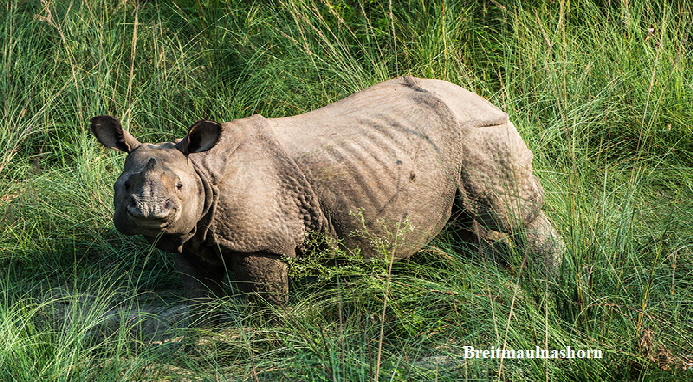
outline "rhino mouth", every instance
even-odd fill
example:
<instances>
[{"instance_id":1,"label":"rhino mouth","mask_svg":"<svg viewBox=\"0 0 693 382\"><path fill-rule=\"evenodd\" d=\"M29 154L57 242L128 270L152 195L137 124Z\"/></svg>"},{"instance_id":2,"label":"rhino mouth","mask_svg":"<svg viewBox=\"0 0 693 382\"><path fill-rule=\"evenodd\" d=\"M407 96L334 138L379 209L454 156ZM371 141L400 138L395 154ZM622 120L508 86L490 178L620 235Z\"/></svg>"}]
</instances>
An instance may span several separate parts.
<instances>
[{"instance_id":1,"label":"rhino mouth","mask_svg":"<svg viewBox=\"0 0 693 382\"><path fill-rule=\"evenodd\" d=\"M141 229L156 230L160 230L168 227L170 222L166 219L154 218L153 219L147 218L136 217L130 214L128 214L129 219L139 228Z\"/></svg>"},{"instance_id":2,"label":"rhino mouth","mask_svg":"<svg viewBox=\"0 0 693 382\"><path fill-rule=\"evenodd\" d=\"M178 221L182 211L178 208L174 208L169 211L168 215L159 217L155 216L147 216L147 217L131 213L131 211L126 211L128 219L137 230L141 230L147 232L167 232L175 229L174 223Z\"/></svg>"}]
</instances>

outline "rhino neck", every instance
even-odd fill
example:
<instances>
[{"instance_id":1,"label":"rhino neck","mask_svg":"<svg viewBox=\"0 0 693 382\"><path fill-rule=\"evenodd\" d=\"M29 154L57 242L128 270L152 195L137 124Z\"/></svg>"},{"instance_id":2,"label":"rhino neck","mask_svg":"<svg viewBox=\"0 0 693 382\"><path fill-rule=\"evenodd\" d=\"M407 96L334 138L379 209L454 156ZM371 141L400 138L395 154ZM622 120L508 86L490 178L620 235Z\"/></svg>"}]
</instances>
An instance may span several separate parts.
<instances>
[{"instance_id":1,"label":"rhino neck","mask_svg":"<svg viewBox=\"0 0 693 382\"><path fill-rule=\"evenodd\" d=\"M218 193L217 188L209 177L206 171L194 160L192 160L193 165L202 185L204 194L204 202L198 223L191 233L187 234L190 235L188 239L194 235L199 234L202 241L206 240L207 233L212 223L214 215Z\"/></svg>"}]
</instances>

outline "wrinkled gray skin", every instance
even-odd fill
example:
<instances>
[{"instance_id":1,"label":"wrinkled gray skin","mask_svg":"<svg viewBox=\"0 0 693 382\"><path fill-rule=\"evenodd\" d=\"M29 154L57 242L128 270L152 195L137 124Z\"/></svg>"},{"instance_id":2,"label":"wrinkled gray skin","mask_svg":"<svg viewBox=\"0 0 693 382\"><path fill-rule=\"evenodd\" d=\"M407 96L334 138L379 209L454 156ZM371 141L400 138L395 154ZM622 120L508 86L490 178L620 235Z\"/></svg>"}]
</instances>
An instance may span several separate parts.
<instances>
[{"instance_id":1,"label":"wrinkled gray skin","mask_svg":"<svg viewBox=\"0 0 693 382\"><path fill-rule=\"evenodd\" d=\"M119 122L108 115L92 118L92 131L103 145L128 153L123 172L114 185L115 227L126 235L143 235L160 249L173 253L189 297L203 301L221 293L222 279L229 268L242 291L255 294L275 304L284 304L288 294L287 267L279 258L299 256L311 231L343 240L347 247L359 247L368 257L377 255L363 235L350 235L365 228L372 237L390 238L396 224L407 225L393 251L397 259L409 258L438 234L456 210L463 216L472 240L482 244L522 231L526 238L527 253L552 272L559 265L563 244L542 210L543 190L532 172L532 155L505 114L480 97L449 82L403 77L381 83L320 109L292 117L268 119L258 115L221 124L209 121L197 121L183 140L155 145L143 144L123 130Z\"/></svg>"}]
</instances>

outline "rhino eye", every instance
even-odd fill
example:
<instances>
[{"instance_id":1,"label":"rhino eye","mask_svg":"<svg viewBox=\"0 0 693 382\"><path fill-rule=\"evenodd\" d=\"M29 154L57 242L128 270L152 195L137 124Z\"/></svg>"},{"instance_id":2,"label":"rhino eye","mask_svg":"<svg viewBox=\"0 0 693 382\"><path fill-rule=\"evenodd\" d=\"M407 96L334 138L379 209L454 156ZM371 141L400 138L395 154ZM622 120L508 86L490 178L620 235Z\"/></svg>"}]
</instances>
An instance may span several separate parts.
<instances>
[{"instance_id":1,"label":"rhino eye","mask_svg":"<svg viewBox=\"0 0 693 382\"><path fill-rule=\"evenodd\" d=\"M176 187L179 191L180 190L183 188L183 184L180 182L179 181L176 185Z\"/></svg>"}]
</instances>

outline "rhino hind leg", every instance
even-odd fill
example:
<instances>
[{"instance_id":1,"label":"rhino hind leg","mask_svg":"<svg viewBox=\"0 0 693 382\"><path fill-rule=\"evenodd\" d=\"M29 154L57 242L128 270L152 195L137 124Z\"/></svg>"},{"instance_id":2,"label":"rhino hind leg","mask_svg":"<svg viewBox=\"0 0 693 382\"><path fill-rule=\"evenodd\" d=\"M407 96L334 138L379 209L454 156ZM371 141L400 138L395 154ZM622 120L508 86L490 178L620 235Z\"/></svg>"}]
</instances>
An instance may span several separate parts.
<instances>
[{"instance_id":1,"label":"rhino hind leg","mask_svg":"<svg viewBox=\"0 0 693 382\"><path fill-rule=\"evenodd\" d=\"M465 131L465 140L462 144L461 170L458 186L458 198L455 203L467 217L467 227L472 237L472 242L476 243L480 251L507 262L508 255L521 254L534 269L545 270L547 274L556 273L563 253L563 244L551 222L541 210L544 203L544 192L538 180L533 174L532 163L533 155L523 141L513 124L506 120L502 123L479 126Z\"/></svg>"},{"instance_id":2,"label":"rhino hind leg","mask_svg":"<svg viewBox=\"0 0 693 382\"><path fill-rule=\"evenodd\" d=\"M276 306L285 306L288 296L288 267L286 263L282 261L279 256L262 252L248 254L239 254L231 256L230 263L231 269L235 277L235 282L240 291L246 293L251 301L265 301Z\"/></svg>"},{"instance_id":3,"label":"rhino hind leg","mask_svg":"<svg viewBox=\"0 0 693 382\"><path fill-rule=\"evenodd\" d=\"M532 259L536 262L535 266L539 267L543 264L545 267L545 274L555 276L562 262L563 255L565 251L565 244L549 219L541 210L539 215L525 226L525 238L527 250L533 253Z\"/></svg>"},{"instance_id":4,"label":"rhino hind leg","mask_svg":"<svg viewBox=\"0 0 693 382\"><path fill-rule=\"evenodd\" d=\"M562 262L565 246L561 238L548 218L542 212L537 218L526 224L517 232L506 232L496 231L474 220L465 226L460 238L464 242L469 243L480 256L489 259L503 267L510 267L512 263L512 256L518 254L527 260L528 265L533 269L552 278L556 276Z\"/></svg>"},{"instance_id":5,"label":"rhino hind leg","mask_svg":"<svg viewBox=\"0 0 693 382\"><path fill-rule=\"evenodd\" d=\"M465 228L462 240L473 244L480 255L489 258L505 267L510 266L513 253L522 255L531 267L550 277L555 277L561 264L565 248L564 242L545 213L541 210L538 215L530 221L523 221L522 224L517 225L515 230L507 232L498 231L484 224L482 219L473 219L466 221Z\"/></svg>"}]
</instances>

